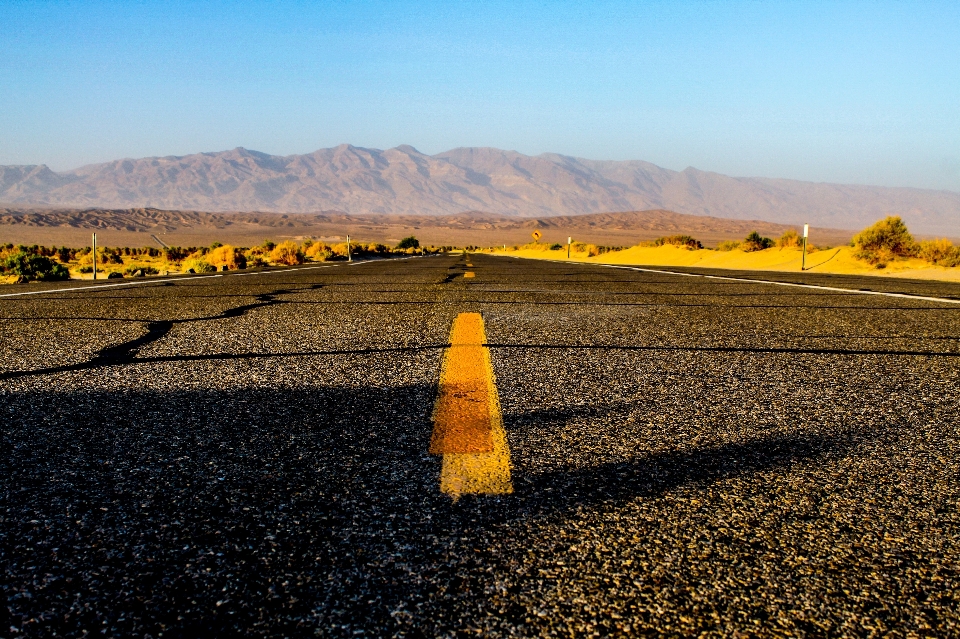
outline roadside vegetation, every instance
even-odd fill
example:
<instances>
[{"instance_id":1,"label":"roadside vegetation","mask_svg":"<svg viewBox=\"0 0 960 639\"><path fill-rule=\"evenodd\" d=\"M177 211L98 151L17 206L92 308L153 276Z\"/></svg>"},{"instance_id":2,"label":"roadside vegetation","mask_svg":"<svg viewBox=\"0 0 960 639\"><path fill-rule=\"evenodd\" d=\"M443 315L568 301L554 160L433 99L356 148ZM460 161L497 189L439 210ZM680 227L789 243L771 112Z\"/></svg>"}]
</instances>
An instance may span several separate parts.
<instances>
[{"instance_id":1,"label":"roadside vegetation","mask_svg":"<svg viewBox=\"0 0 960 639\"><path fill-rule=\"evenodd\" d=\"M955 246L952 242L944 238L916 242L901 218L896 216L890 216L863 230L854 237L851 245L855 250L856 257L873 265L879 269L885 268L892 262L913 257L919 258L932 264L947 267L960 267L960 247Z\"/></svg>"},{"instance_id":2,"label":"roadside vegetation","mask_svg":"<svg viewBox=\"0 0 960 639\"><path fill-rule=\"evenodd\" d=\"M688 235L672 235L658 238L649 242L641 242L640 246L647 246L656 247L670 245L685 248L689 250L698 250L704 248L701 242Z\"/></svg>"},{"instance_id":3,"label":"roadside vegetation","mask_svg":"<svg viewBox=\"0 0 960 639\"><path fill-rule=\"evenodd\" d=\"M886 217L858 233L848 245L838 247L806 245L807 259L803 262L800 254L805 241L797 229L789 229L778 238L766 237L753 230L741 240L722 241L714 248L705 248L701 242L689 235L673 235L642 242L632 247L606 247L576 242L572 244L571 258L608 263L639 264L789 271L814 268L821 272L848 273L868 273L874 269L887 269L898 272L931 271L922 277L944 277L951 280L960 277L960 273L943 273L937 269L960 267L960 248L945 238L916 241L900 217ZM565 258L566 245L534 242L527 244L488 250L524 253L529 257L548 256L550 251L562 251ZM810 258L814 253L822 253L817 258Z\"/></svg>"},{"instance_id":4,"label":"roadside vegetation","mask_svg":"<svg viewBox=\"0 0 960 639\"><path fill-rule=\"evenodd\" d=\"M277 243L267 240L255 247L237 247L216 242L208 247L97 247L96 263L98 276L104 278L138 277L179 273L207 273L273 266L292 266L313 262L341 261L348 259L347 243L332 244L308 239L301 242L288 240ZM23 283L34 281L51 281L90 277L93 271L94 257L91 247L73 248L0 244L0 282ZM394 247L379 243L350 242L349 253L355 259L372 259L425 253L429 254L450 251L455 247L422 247L417 237L409 236Z\"/></svg>"}]
</instances>

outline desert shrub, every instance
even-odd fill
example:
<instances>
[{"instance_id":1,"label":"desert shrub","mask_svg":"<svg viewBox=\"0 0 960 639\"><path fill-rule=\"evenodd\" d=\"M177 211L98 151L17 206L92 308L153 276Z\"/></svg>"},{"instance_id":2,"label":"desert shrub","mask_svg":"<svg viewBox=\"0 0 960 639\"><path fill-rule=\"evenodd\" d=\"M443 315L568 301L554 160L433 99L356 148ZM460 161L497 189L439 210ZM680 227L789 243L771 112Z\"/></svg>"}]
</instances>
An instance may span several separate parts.
<instances>
[{"instance_id":1,"label":"desert shrub","mask_svg":"<svg viewBox=\"0 0 960 639\"><path fill-rule=\"evenodd\" d=\"M289 266L303 264L306 258L302 248L293 241L287 240L275 246L270 252L270 259L274 264L289 265Z\"/></svg>"},{"instance_id":2,"label":"desert shrub","mask_svg":"<svg viewBox=\"0 0 960 639\"><path fill-rule=\"evenodd\" d=\"M185 259L182 263L181 266L182 271L187 272L191 269L196 273L205 273L217 271L216 267L207 262L203 255L198 251Z\"/></svg>"},{"instance_id":3,"label":"desert shrub","mask_svg":"<svg viewBox=\"0 0 960 639\"><path fill-rule=\"evenodd\" d=\"M413 248L419 248L420 244L418 239L414 236L411 236L404 238L397 244L396 248L403 250Z\"/></svg>"},{"instance_id":4,"label":"desert shrub","mask_svg":"<svg viewBox=\"0 0 960 639\"><path fill-rule=\"evenodd\" d=\"M548 249L552 251L563 250L564 246L559 243L555 243L551 245L550 245Z\"/></svg>"},{"instance_id":5,"label":"desert shrub","mask_svg":"<svg viewBox=\"0 0 960 639\"><path fill-rule=\"evenodd\" d=\"M777 247L782 248L797 248L802 247L803 239L801 235L796 230L790 229L783 234L776 242Z\"/></svg>"},{"instance_id":6,"label":"desert shrub","mask_svg":"<svg viewBox=\"0 0 960 639\"><path fill-rule=\"evenodd\" d=\"M168 247L163 250L163 257L169 262L178 262L186 258L189 253L186 249L179 247Z\"/></svg>"},{"instance_id":7,"label":"desert shrub","mask_svg":"<svg viewBox=\"0 0 960 639\"><path fill-rule=\"evenodd\" d=\"M110 264L123 265L124 263L121 252L119 249L104 248L99 250L98 260L98 264Z\"/></svg>"},{"instance_id":8,"label":"desert shrub","mask_svg":"<svg viewBox=\"0 0 960 639\"><path fill-rule=\"evenodd\" d=\"M205 261L217 268L225 266L232 270L246 268L247 264L247 260L241 249L228 245L221 245L211 249L209 253L205 256Z\"/></svg>"},{"instance_id":9,"label":"desert shrub","mask_svg":"<svg viewBox=\"0 0 960 639\"><path fill-rule=\"evenodd\" d=\"M313 243L308 247L306 247L305 254L308 258L321 262L330 260L334 254L330 246L322 242L316 242L318 243Z\"/></svg>"},{"instance_id":10,"label":"desert shrub","mask_svg":"<svg viewBox=\"0 0 960 639\"><path fill-rule=\"evenodd\" d=\"M856 258L864 260L881 268L894 259L915 254L917 247L905 224L899 216L889 216L860 232L853 238L854 254Z\"/></svg>"},{"instance_id":11,"label":"desert shrub","mask_svg":"<svg viewBox=\"0 0 960 639\"><path fill-rule=\"evenodd\" d=\"M768 249L774 246L774 242L771 238L763 237L756 231L752 231L741 243L740 248L746 252L750 252Z\"/></svg>"},{"instance_id":12,"label":"desert shrub","mask_svg":"<svg viewBox=\"0 0 960 639\"><path fill-rule=\"evenodd\" d=\"M270 252L277 246L274 242L270 240L266 240L262 243L261 247L266 254Z\"/></svg>"},{"instance_id":13,"label":"desert shrub","mask_svg":"<svg viewBox=\"0 0 960 639\"><path fill-rule=\"evenodd\" d=\"M264 267L268 265L268 263L263 257L258 255L253 256L248 258L246 263L248 268L255 268Z\"/></svg>"},{"instance_id":14,"label":"desert shrub","mask_svg":"<svg viewBox=\"0 0 960 639\"><path fill-rule=\"evenodd\" d=\"M735 250L741 248L741 243L737 241L729 240L725 240L727 241L722 241L718 244L717 249L719 251L730 251Z\"/></svg>"},{"instance_id":15,"label":"desert shrub","mask_svg":"<svg viewBox=\"0 0 960 639\"><path fill-rule=\"evenodd\" d=\"M960 266L960 247L954 246L950 240L941 238L939 239L921 241L918 246L917 251L917 255L923 259L933 264L943 266L951 267Z\"/></svg>"},{"instance_id":16,"label":"desert shrub","mask_svg":"<svg viewBox=\"0 0 960 639\"><path fill-rule=\"evenodd\" d=\"M63 265L55 262L48 257L19 251L6 257L0 264L0 272L27 280L44 281L57 281L69 279L69 270Z\"/></svg>"},{"instance_id":17,"label":"desert shrub","mask_svg":"<svg viewBox=\"0 0 960 639\"><path fill-rule=\"evenodd\" d=\"M335 257L341 257L346 258L348 254L348 247L347 243L343 242L332 246L331 250Z\"/></svg>"},{"instance_id":18,"label":"desert shrub","mask_svg":"<svg viewBox=\"0 0 960 639\"><path fill-rule=\"evenodd\" d=\"M122 272L127 275L133 275L136 271L141 270L147 275L155 275L159 273L159 270L152 266L148 265L134 263L126 266Z\"/></svg>"},{"instance_id":19,"label":"desert shrub","mask_svg":"<svg viewBox=\"0 0 960 639\"><path fill-rule=\"evenodd\" d=\"M702 243L691 236L687 235L675 235L657 238L648 244L655 247L667 245L672 245L689 249L689 250L702 249Z\"/></svg>"}]
</instances>

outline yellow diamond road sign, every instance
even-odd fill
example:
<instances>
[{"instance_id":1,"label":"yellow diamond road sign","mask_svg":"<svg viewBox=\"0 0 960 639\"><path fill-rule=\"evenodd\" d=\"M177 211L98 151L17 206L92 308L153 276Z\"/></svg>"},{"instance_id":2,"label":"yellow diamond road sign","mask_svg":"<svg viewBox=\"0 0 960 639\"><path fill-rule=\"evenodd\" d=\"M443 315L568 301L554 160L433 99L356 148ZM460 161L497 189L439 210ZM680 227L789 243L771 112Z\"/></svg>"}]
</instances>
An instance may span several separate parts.
<instances>
[{"instance_id":1,"label":"yellow diamond road sign","mask_svg":"<svg viewBox=\"0 0 960 639\"><path fill-rule=\"evenodd\" d=\"M542 235L539 230L532 232L532 236L535 241L538 241L542 236Z\"/></svg>"}]
</instances>

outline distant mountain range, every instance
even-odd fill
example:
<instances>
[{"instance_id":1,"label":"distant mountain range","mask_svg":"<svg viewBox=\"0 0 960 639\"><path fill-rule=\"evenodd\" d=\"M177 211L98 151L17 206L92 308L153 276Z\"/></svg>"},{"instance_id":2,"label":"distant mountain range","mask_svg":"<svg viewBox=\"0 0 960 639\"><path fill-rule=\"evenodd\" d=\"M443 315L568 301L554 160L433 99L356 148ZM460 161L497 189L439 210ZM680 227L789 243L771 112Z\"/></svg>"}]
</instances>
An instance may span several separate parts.
<instances>
[{"instance_id":1,"label":"distant mountain range","mask_svg":"<svg viewBox=\"0 0 960 639\"><path fill-rule=\"evenodd\" d=\"M858 229L887 214L902 215L914 232L960 236L960 192L817 183L765 178L736 178L690 168L677 172L642 161L596 161L554 154L532 156L490 148L461 148L429 156L407 145L383 151L344 145L303 155L275 156L244 149L184 156L120 160L54 173L46 166L0 166L0 202L13 205L115 208L147 207L209 211L250 211L296 213L335 211L351 214L414 215L449 215L471 210L500 216L543 217L657 209L739 220L763 220L780 224L812 223L824 227Z\"/></svg>"}]
</instances>

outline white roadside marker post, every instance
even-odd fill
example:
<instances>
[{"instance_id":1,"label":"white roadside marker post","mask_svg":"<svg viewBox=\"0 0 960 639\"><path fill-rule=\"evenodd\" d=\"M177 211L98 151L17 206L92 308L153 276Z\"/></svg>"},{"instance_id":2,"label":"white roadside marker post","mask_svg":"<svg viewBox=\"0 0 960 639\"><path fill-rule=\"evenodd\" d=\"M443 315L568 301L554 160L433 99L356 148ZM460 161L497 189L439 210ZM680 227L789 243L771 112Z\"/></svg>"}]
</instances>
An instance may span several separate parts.
<instances>
[{"instance_id":1,"label":"white roadside marker post","mask_svg":"<svg viewBox=\"0 0 960 639\"><path fill-rule=\"evenodd\" d=\"M802 260L801 271L805 271L805 260L807 248L807 242L809 231L809 224L805 224L803 231L803 237Z\"/></svg>"},{"instance_id":2,"label":"white roadside marker post","mask_svg":"<svg viewBox=\"0 0 960 639\"><path fill-rule=\"evenodd\" d=\"M352 262L351 248L350 245L350 236L348 235L347 234L346 238L348 257L348 262Z\"/></svg>"},{"instance_id":3,"label":"white roadside marker post","mask_svg":"<svg viewBox=\"0 0 960 639\"><path fill-rule=\"evenodd\" d=\"M572 237L568 237L568 240L567 245L568 251L567 258L570 259L571 255L571 251Z\"/></svg>"},{"instance_id":4,"label":"white roadside marker post","mask_svg":"<svg viewBox=\"0 0 960 639\"><path fill-rule=\"evenodd\" d=\"M92 233L92 256L93 280L97 280L97 261L96 254L97 250L96 237L96 233Z\"/></svg>"}]
</instances>

